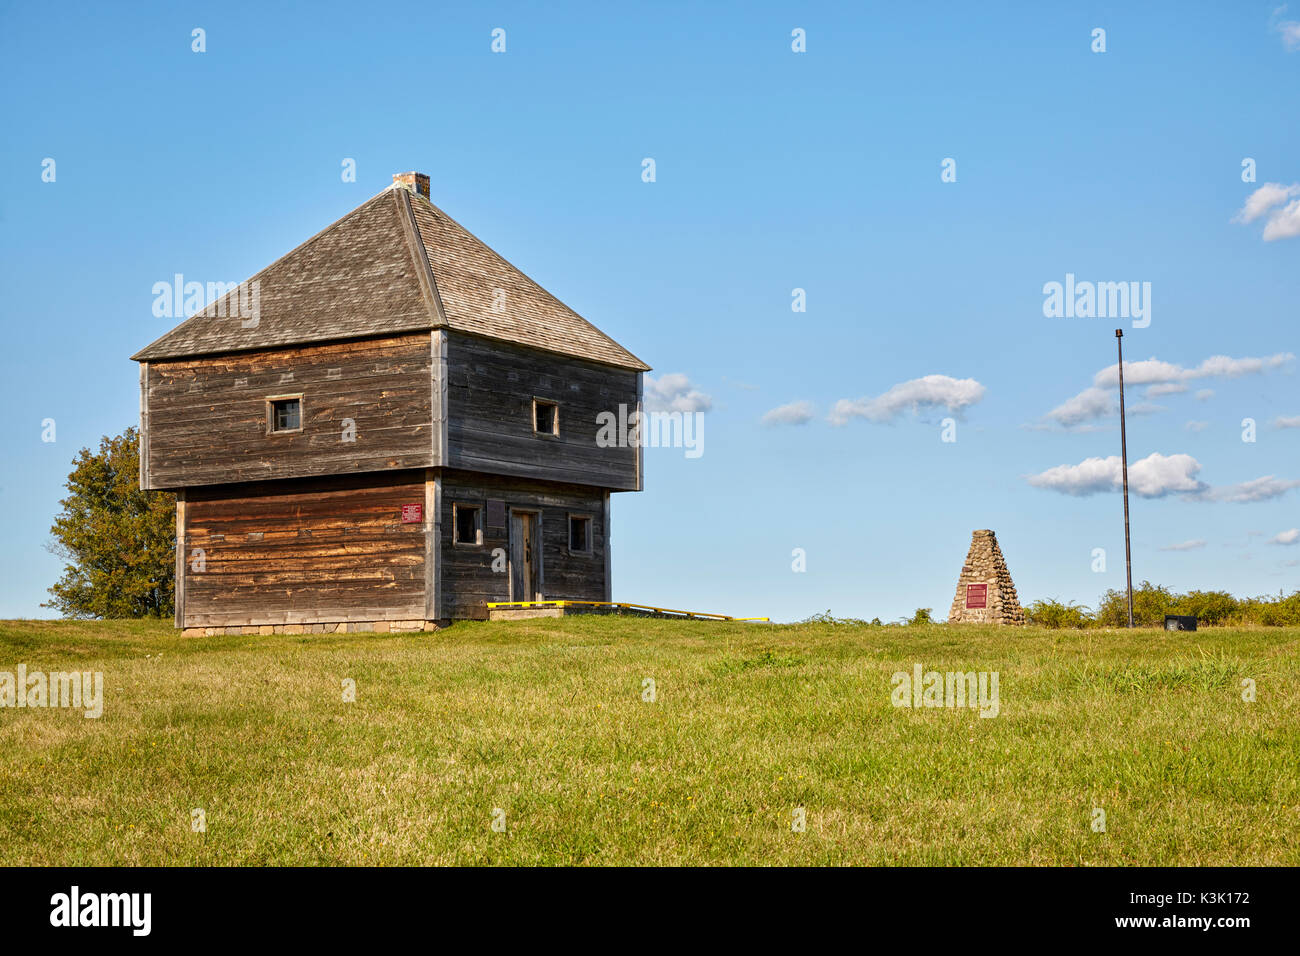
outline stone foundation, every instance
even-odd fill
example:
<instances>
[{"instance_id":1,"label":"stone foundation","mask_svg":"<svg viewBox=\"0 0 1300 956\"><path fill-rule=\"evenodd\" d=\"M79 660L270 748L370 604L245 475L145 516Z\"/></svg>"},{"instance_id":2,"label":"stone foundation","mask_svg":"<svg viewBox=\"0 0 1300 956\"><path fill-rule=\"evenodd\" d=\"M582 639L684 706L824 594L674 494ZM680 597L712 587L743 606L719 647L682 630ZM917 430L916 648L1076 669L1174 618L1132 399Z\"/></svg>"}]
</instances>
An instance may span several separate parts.
<instances>
[{"instance_id":1,"label":"stone foundation","mask_svg":"<svg viewBox=\"0 0 1300 956\"><path fill-rule=\"evenodd\" d=\"M538 618L556 618L565 616L566 608L553 607L551 608L490 609L488 619L492 621L529 619Z\"/></svg>"},{"instance_id":2,"label":"stone foundation","mask_svg":"<svg viewBox=\"0 0 1300 956\"><path fill-rule=\"evenodd\" d=\"M257 635L292 635L338 633L384 633L407 632L432 632L447 627L450 622L444 621L404 620L400 621L339 622L330 623L189 627L183 629L182 635L187 637L200 636Z\"/></svg>"}]
</instances>

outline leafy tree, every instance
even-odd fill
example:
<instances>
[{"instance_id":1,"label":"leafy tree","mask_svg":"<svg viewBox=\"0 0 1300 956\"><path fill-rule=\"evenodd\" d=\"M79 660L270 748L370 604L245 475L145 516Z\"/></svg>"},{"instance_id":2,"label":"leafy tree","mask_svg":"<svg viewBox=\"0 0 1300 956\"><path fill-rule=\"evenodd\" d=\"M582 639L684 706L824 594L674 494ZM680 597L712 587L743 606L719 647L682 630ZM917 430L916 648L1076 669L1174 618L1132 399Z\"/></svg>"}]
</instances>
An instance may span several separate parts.
<instances>
[{"instance_id":1,"label":"leafy tree","mask_svg":"<svg viewBox=\"0 0 1300 956\"><path fill-rule=\"evenodd\" d=\"M174 494L140 491L138 479L139 445L137 431L133 426L119 436L102 438L97 454L83 447L66 484L69 493L50 531L55 540L49 549L67 562L61 579L49 589L53 599L45 604L72 618L118 618L163 617L173 614L175 565Z\"/></svg>"}]
</instances>

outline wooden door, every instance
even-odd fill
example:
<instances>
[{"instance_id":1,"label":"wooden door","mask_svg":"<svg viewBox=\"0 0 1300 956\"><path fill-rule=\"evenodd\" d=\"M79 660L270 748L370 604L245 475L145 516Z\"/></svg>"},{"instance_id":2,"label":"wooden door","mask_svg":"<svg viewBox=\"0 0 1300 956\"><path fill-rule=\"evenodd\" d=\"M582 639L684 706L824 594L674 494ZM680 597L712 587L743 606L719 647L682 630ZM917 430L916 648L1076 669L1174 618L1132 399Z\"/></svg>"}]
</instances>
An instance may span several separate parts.
<instances>
[{"instance_id":1,"label":"wooden door","mask_svg":"<svg viewBox=\"0 0 1300 956\"><path fill-rule=\"evenodd\" d=\"M512 512L511 539L512 601L540 601L539 587L541 567L541 557L537 539L537 515L530 512Z\"/></svg>"}]
</instances>

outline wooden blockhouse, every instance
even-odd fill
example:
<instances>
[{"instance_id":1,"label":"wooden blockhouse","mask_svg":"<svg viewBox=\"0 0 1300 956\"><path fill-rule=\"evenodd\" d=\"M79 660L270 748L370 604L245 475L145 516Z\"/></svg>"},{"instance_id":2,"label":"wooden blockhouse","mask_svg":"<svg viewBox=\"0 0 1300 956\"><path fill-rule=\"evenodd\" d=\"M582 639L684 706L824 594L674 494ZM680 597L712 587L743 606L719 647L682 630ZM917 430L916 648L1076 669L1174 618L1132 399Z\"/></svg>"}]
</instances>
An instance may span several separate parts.
<instances>
[{"instance_id":1,"label":"wooden blockhouse","mask_svg":"<svg viewBox=\"0 0 1300 956\"><path fill-rule=\"evenodd\" d=\"M537 285L429 201L428 177L412 172L133 356L140 366L140 484L177 493L176 625L194 633L423 629L457 618L485 618L487 601L610 600L610 494L641 489L643 472L640 442L598 443L598 415L641 412L642 376L649 367Z\"/></svg>"}]
</instances>

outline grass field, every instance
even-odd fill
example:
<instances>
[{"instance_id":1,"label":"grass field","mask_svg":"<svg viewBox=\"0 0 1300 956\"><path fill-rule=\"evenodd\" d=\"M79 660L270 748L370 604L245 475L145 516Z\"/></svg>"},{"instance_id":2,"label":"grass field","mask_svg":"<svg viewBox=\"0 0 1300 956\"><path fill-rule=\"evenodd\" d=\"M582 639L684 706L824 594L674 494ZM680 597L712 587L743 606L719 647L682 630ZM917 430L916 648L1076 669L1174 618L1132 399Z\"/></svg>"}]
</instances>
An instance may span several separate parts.
<instances>
[{"instance_id":1,"label":"grass field","mask_svg":"<svg viewBox=\"0 0 1300 956\"><path fill-rule=\"evenodd\" d=\"M964 864L1300 864L1300 629L1075 632L942 626L895 628L570 618L494 624L461 624L438 634L179 638L170 626L137 622L0 622L0 671L103 671L106 704L99 720L68 709L0 709L0 864ZM920 663L929 671L998 671L1000 714L987 720L971 709L898 709L891 704L891 675ZM1256 681L1257 701L1242 701L1242 678ZM1105 810L1105 832L1093 832L1093 807ZM355 680L356 701L343 702L343 679ZM191 829L194 809L205 811L206 832ZM495 808L504 810L505 832L491 828ZM655 702L643 701L645 678L655 681ZM806 831L793 830L796 807L804 809Z\"/></svg>"}]
</instances>

